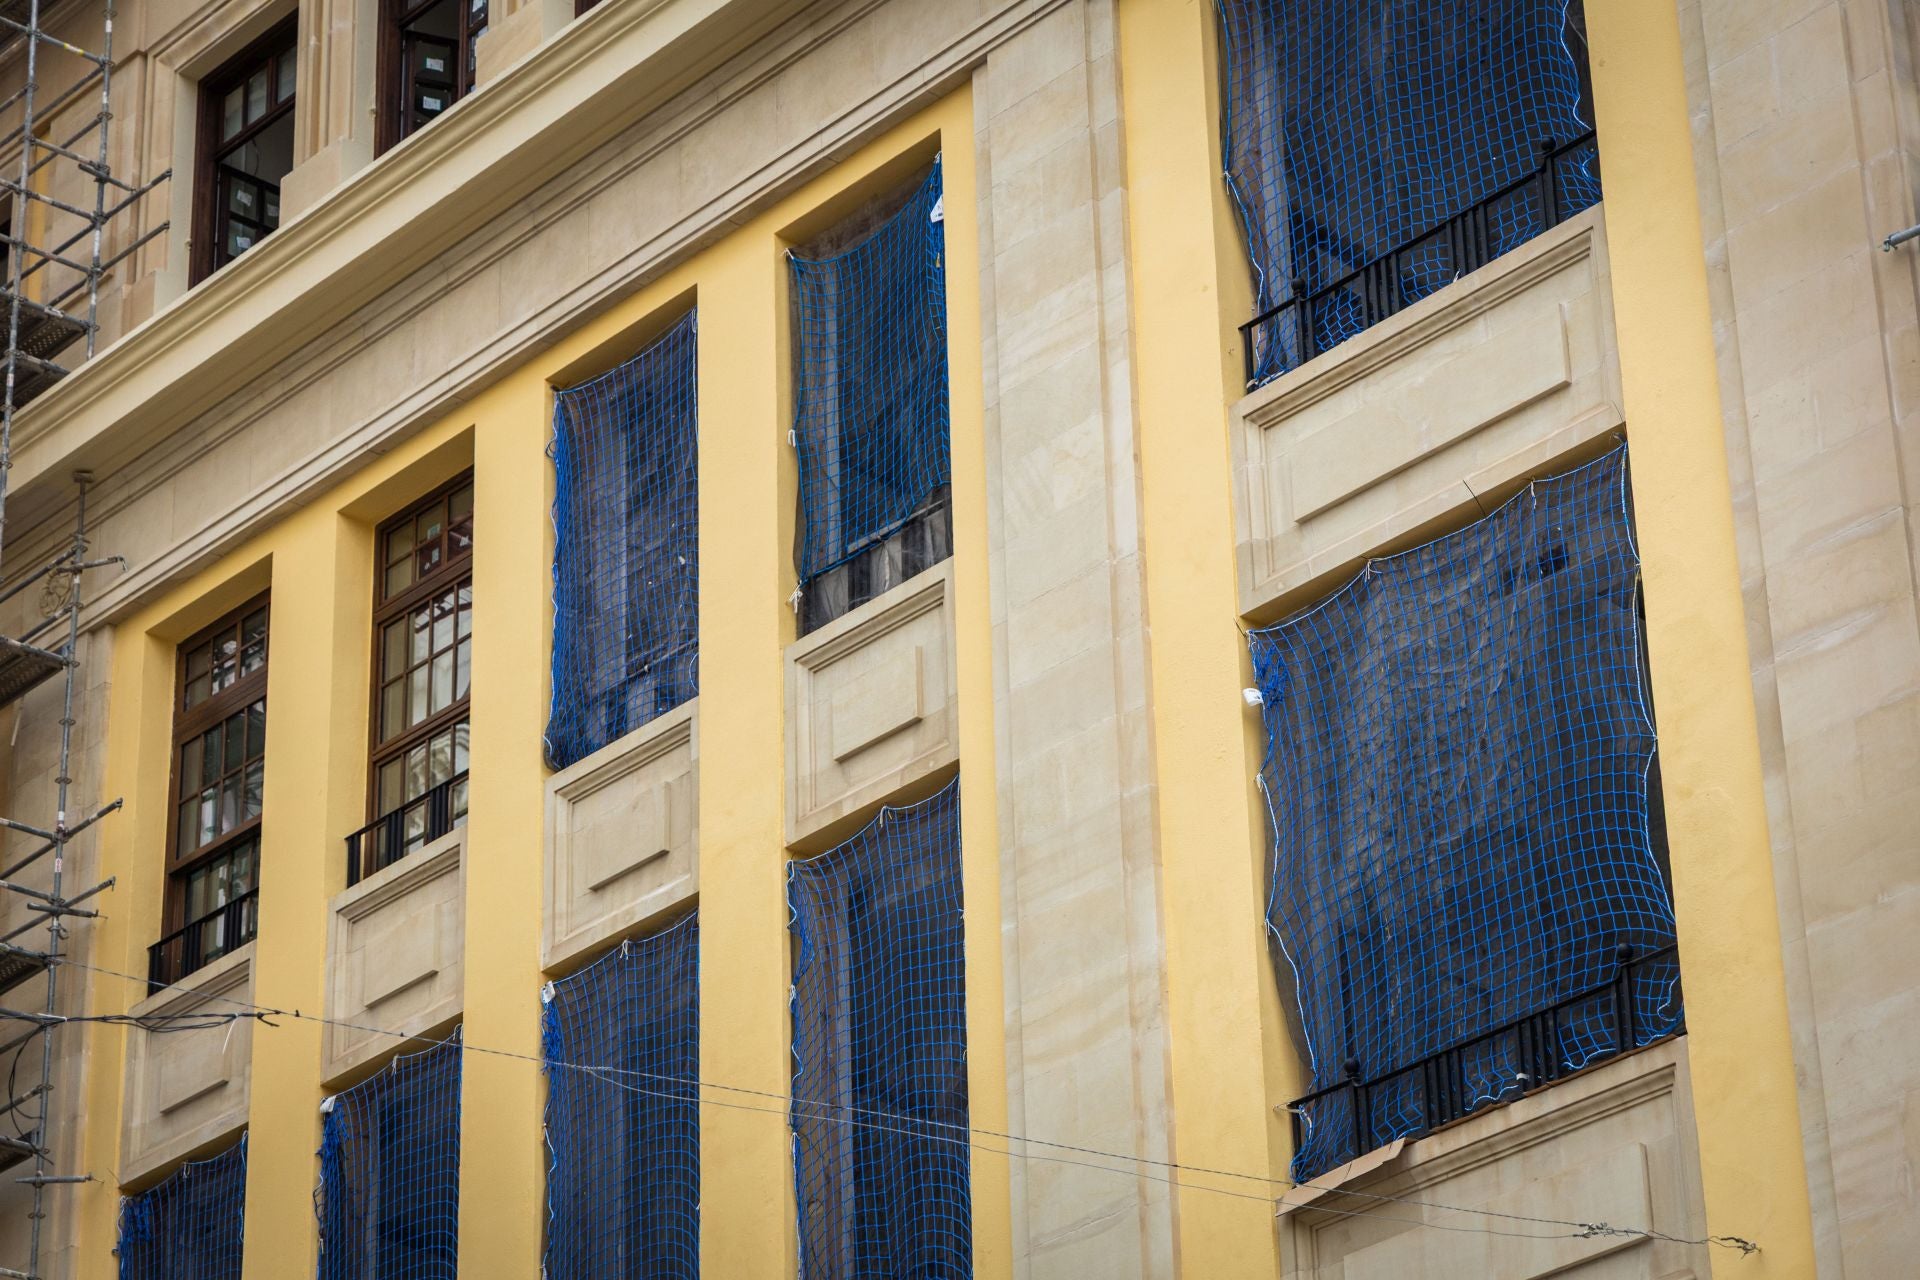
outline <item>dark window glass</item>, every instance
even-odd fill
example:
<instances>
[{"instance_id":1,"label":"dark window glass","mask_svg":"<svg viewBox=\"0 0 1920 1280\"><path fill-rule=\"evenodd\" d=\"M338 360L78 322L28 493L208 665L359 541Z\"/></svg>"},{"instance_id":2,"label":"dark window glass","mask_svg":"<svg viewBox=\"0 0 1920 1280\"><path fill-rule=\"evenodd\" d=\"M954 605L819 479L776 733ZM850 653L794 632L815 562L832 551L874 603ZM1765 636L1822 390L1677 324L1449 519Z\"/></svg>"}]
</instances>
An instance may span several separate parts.
<instances>
[{"instance_id":1,"label":"dark window glass","mask_svg":"<svg viewBox=\"0 0 1920 1280\"><path fill-rule=\"evenodd\" d=\"M297 76L296 26L289 21L209 78L203 84L201 167L197 196L195 276L204 276L255 246L280 225L280 186L293 165L295 84Z\"/></svg>"}]
</instances>

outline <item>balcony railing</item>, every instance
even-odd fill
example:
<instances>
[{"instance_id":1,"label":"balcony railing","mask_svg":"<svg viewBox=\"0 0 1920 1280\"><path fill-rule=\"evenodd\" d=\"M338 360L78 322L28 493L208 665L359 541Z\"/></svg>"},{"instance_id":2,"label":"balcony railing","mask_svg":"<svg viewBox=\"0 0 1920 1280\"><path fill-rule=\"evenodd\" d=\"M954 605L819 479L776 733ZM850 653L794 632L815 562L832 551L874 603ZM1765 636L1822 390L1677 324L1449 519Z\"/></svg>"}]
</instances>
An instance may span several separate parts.
<instances>
[{"instance_id":1,"label":"balcony railing","mask_svg":"<svg viewBox=\"0 0 1920 1280\"><path fill-rule=\"evenodd\" d=\"M1349 1079L1300 1098L1289 1107L1296 1155L1296 1177L1311 1178L1397 1138L1414 1139L1481 1109L1500 1104L1632 1050L1685 1033L1677 949L1669 945L1636 958L1623 946L1616 975L1604 983L1411 1064L1370 1078L1362 1078L1360 1063L1346 1063Z\"/></svg>"},{"instance_id":2,"label":"balcony railing","mask_svg":"<svg viewBox=\"0 0 1920 1280\"><path fill-rule=\"evenodd\" d=\"M465 821L467 774L463 771L346 837L347 851L347 882L350 886L450 832Z\"/></svg>"},{"instance_id":3,"label":"balcony railing","mask_svg":"<svg viewBox=\"0 0 1920 1280\"><path fill-rule=\"evenodd\" d=\"M1441 224L1319 288L1308 292L1304 281L1294 280L1289 297L1240 326L1246 383L1249 389L1309 360L1399 312L1457 278L1483 266L1599 201L1598 151L1593 131L1563 144L1544 148L1539 167Z\"/></svg>"},{"instance_id":4,"label":"balcony railing","mask_svg":"<svg viewBox=\"0 0 1920 1280\"><path fill-rule=\"evenodd\" d=\"M256 934L258 889L247 892L167 935L149 948L149 983L155 989L176 982L252 940Z\"/></svg>"}]
</instances>

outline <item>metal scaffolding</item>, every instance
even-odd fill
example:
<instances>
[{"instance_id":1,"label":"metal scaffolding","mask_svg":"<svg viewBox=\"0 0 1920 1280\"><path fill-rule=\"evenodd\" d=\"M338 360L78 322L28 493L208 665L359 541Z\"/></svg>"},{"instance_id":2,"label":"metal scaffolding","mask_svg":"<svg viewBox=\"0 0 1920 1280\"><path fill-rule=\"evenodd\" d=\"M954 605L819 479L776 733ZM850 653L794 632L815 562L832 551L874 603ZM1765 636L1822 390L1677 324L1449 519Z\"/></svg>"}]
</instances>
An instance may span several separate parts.
<instances>
[{"instance_id":1,"label":"metal scaffolding","mask_svg":"<svg viewBox=\"0 0 1920 1280\"><path fill-rule=\"evenodd\" d=\"M7 572L5 533L15 419L20 410L97 349L103 275L168 228L165 222L133 232L109 252L107 228L172 173L138 184L113 175L110 148L114 0L102 0L97 10L62 6L59 25L69 31L100 13L99 51L82 48L42 24L50 0L0 0L0 55L10 55L21 67L17 88L0 102L0 155L18 154L0 185L0 235L7 247L0 302L5 311L4 383L0 383L0 607L39 586L39 616L16 636L0 635L0 708L20 703L33 688L58 678L62 687L52 818L35 821L0 815L0 829L27 836L26 851L0 865L0 889L24 904L26 919L0 935L0 1021L15 1026L0 1042L0 1054L15 1064L0 1105L0 1170L27 1168L12 1181L32 1188L27 1258L0 1260L0 1277L44 1280L50 1188L92 1181L90 1173L56 1168L55 1036L73 1020L61 1012L60 970L71 938L70 921L99 916L86 902L113 885L111 879L75 888L68 848L76 838L121 806L117 799L75 819L73 772L85 574L124 562L120 557L91 557L87 521L88 472L78 472L73 531L62 549L21 575ZM5 1007L6 995L45 976L37 1010ZM18 1069L32 1059L40 1064L37 1081Z\"/></svg>"}]
</instances>

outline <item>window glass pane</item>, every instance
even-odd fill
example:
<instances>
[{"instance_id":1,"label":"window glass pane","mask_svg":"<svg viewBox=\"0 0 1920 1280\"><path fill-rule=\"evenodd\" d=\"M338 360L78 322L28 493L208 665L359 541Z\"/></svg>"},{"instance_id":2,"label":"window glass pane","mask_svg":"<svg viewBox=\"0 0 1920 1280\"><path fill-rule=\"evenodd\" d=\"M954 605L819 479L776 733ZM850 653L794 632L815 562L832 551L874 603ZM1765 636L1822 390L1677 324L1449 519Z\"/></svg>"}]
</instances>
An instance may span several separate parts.
<instances>
[{"instance_id":1,"label":"window glass pane","mask_svg":"<svg viewBox=\"0 0 1920 1280\"><path fill-rule=\"evenodd\" d=\"M433 624L431 646L436 653L449 649L453 643L456 605L456 597L452 592L437 598L432 605Z\"/></svg>"},{"instance_id":2,"label":"window glass pane","mask_svg":"<svg viewBox=\"0 0 1920 1280\"><path fill-rule=\"evenodd\" d=\"M453 736L450 731L433 736L429 744L428 787L437 786L447 781L452 776Z\"/></svg>"},{"instance_id":3,"label":"window glass pane","mask_svg":"<svg viewBox=\"0 0 1920 1280\"><path fill-rule=\"evenodd\" d=\"M263 699L252 704L247 710L247 748L246 755L250 760L264 755L266 722L265 703Z\"/></svg>"},{"instance_id":4,"label":"window glass pane","mask_svg":"<svg viewBox=\"0 0 1920 1280\"><path fill-rule=\"evenodd\" d=\"M198 846L198 824L199 802L197 794L180 804L178 811L176 854L185 854Z\"/></svg>"},{"instance_id":5,"label":"window glass pane","mask_svg":"<svg viewBox=\"0 0 1920 1280\"><path fill-rule=\"evenodd\" d=\"M453 656L452 652L442 652L433 659L431 667L432 674L431 701L432 710L436 713L451 705L454 699Z\"/></svg>"},{"instance_id":6,"label":"window glass pane","mask_svg":"<svg viewBox=\"0 0 1920 1280\"><path fill-rule=\"evenodd\" d=\"M473 517L472 510L473 492L470 484L455 492L450 498L449 532L450 549L456 554L470 548L472 540Z\"/></svg>"},{"instance_id":7,"label":"window glass pane","mask_svg":"<svg viewBox=\"0 0 1920 1280\"><path fill-rule=\"evenodd\" d=\"M383 689L381 717L381 741L389 740L406 727L405 708L406 680L400 679L387 684Z\"/></svg>"},{"instance_id":8,"label":"window glass pane","mask_svg":"<svg viewBox=\"0 0 1920 1280\"><path fill-rule=\"evenodd\" d=\"M237 86L224 95L221 111L222 124L221 129L221 137L223 141L232 138L243 126L244 89Z\"/></svg>"},{"instance_id":9,"label":"window glass pane","mask_svg":"<svg viewBox=\"0 0 1920 1280\"><path fill-rule=\"evenodd\" d=\"M378 776L378 811L383 816L398 808L404 798L402 787L403 763L397 759L381 765Z\"/></svg>"},{"instance_id":10,"label":"window glass pane","mask_svg":"<svg viewBox=\"0 0 1920 1280\"><path fill-rule=\"evenodd\" d=\"M189 708L196 705L210 695L209 677L202 675L190 679L186 687L184 705Z\"/></svg>"},{"instance_id":11,"label":"window glass pane","mask_svg":"<svg viewBox=\"0 0 1920 1280\"><path fill-rule=\"evenodd\" d=\"M199 802L197 839L193 842L195 847L206 844L218 834L216 822L216 807L217 791L211 788L202 791Z\"/></svg>"},{"instance_id":12,"label":"window glass pane","mask_svg":"<svg viewBox=\"0 0 1920 1280\"><path fill-rule=\"evenodd\" d=\"M385 584L385 594L391 596L403 590L412 583L412 564L410 558L395 565L389 566L386 571Z\"/></svg>"},{"instance_id":13,"label":"window glass pane","mask_svg":"<svg viewBox=\"0 0 1920 1280\"><path fill-rule=\"evenodd\" d=\"M415 565L418 576L424 578L434 571L442 560L442 549L436 535L436 540L417 549L415 557Z\"/></svg>"},{"instance_id":14,"label":"window glass pane","mask_svg":"<svg viewBox=\"0 0 1920 1280\"><path fill-rule=\"evenodd\" d=\"M242 779L238 774L225 779L221 789L219 828L222 833L230 830L238 824L242 801Z\"/></svg>"},{"instance_id":15,"label":"window glass pane","mask_svg":"<svg viewBox=\"0 0 1920 1280\"><path fill-rule=\"evenodd\" d=\"M404 758L405 774L405 799L410 800L415 799L424 794L426 787L426 749L424 745L407 750Z\"/></svg>"},{"instance_id":16,"label":"window glass pane","mask_svg":"<svg viewBox=\"0 0 1920 1280\"><path fill-rule=\"evenodd\" d=\"M430 629L432 613L431 604L415 610L411 615L412 641L409 660L410 664L418 664L424 662L430 654Z\"/></svg>"},{"instance_id":17,"label":"window glass pane","mask_svg":"<svg viewBox=\"0 0 1920 1280\"><path fill-rule=\"evenodd\" d=\"M461 586L458 593L459 614L457 632L462 637L469 635L472 629L472 585L468 583Z\"/></svg>"},{"instance_id":18,"label":"window glass pane","mask_svg":"<svg viewBox=\"0 0 1920 1280\"><path fill-rule=\"evenodd\" d=\"M255 233L248 227L238 224L229 225L225 246L229 258L237 257L252 247L255 240Z\"/></svg>"},{"instance_id":19,"label":"window glass pane","mask_svg":"<svg viewBox=\"0 0 1920 1280\"><path fill-rule=\"evenodd\" d=\"M246 118L249 123L257 120L264 115L268 104L268 94L269 88L267 71L264 67L250 75L246 85Z\"/></svg>"},{"instance_id":20,"label":"window glass pane","mask_svg":"<svg viewBox=\"0 0 1920 1280\"><path fill-rule=\"evenodd\" d=\"M455 774L465 773L468 769L469 722L462 718L453 728L454 745L453 770Z\"/></svg>"},{"instance_id":21,"label":"window glass pane","mask_svg":"<svg viewBox=\"0 0 1920 1280\"><path fill-rule=\"evenodd\" d=\"M408 721L410 726L420 724L428 715L428 670L425 666L412 670L409 679L409 710Z\"/></svg>"},{"instance_id":22,"label":"window glass pane","mask_svg":"<svg viewBox=\"0 0 1920 1280\"><path fill-rule=\"evenodd\" d=\"M239 768L245 758L246 730L247 714L243 711L232 716L225 723L225 750L222 772L231 772Z\"/></svg>"},{"instance_id":23,"label":"window glass pane","mask_svg":"<svg viewBox=\"0 0 1920 1280\"><path fill-rule=\"evenodd\" d=\"M456 654L453 700L457 701L468 696L471 676L471 653L472 643L470 639L460 641Z\"/></svg>"},{"instance_id":24,"label":"window glass pane","mask_svg":"<svg viewBox=\"0 0 1920 1280\"><path fill-rule=\"evenodd\" d=\"M188 651L186 657L186 670L189 677L206 675L211 664L212 645L203 644Z\"/></svg>"},{"instance_id":25,"label":"window glass pane","mask_svg":"<svg viewBox=\"0 0 1920 1280\"><path fill-rule=\"evenodd\" d=\"M280 55L277 66L278 82L276 96L278 101L283 103L294 98L297 74L297 48L290 48Z\"/></svg>"},{"instance_id":26,"label":"window glass pane","mask_svg":"<svg viewBox=\"0 0 1920 1280\"><path fill-rule=\"evenodd\" d=\"M202 737L203 765L200 782L203 787L215 781L219 776L222 757L222 725L215 725Z\"/></svg>"},{"instance_id":27,"label":"window glass pane","mask_svg":"<svg viewBox=\"0 0 1920 1280\"><path fill-rule=\"evenodd\" d=\"M405 669L408 664L408 649L407 642L409 623L405 618L386 625L383 634L382 674L388 677L396 675Z\"/></svg>"},{"instance_id":28,"label":"window glass pane","mask_svg":"<svg viewBox=\"0 0 1920 1280\"><path fill-rule=\"evenodd\" d=\"M413 547L412 528L410 523L393 530L387 535L386 554L387 563L391 564L408 561Z\"/></svg>"},{"instance_id":29,"label":"window glass pane","mask_svg":"<svg viewBox=\"0 0 1920 1280\"><path fill-rule=\"evenodd\" d=\"M201 868L190 874L188 881L186 914L189 920L195 920L203 916L210 910L209 891L211 887L210 868Z\"/></svg>"},{"instance_id":30,"label":"window glass pane","mask_svg":"<svg viewBox=\"0 0 1920 1280\"><path fill-rule=\"evenodd\" d=\"M202 742L198 736L182 745L179 775L177 787L180 794L190 794L196 791L201 783L201 750Z\"/></svg>"},{"instance_id":31,"label":"window glass pane","mask_svg":"<svg viewBox=\"0 0 1920 1280\"><path fill-rule=\"evenodd\" d=\"M263 763L256 761L247 767L245 774L244 804L241 817L243 821L251 820L260 816L262 812L263 782Z\"/></svg>"}]
</instances>

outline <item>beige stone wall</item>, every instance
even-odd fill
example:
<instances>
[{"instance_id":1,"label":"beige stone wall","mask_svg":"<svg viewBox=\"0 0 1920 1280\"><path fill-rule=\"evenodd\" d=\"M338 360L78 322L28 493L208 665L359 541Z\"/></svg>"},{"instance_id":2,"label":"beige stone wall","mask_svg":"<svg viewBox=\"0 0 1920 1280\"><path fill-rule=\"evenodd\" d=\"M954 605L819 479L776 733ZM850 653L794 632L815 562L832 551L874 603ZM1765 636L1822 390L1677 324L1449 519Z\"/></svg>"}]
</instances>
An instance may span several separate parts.
<instances>
[{"instance_id":1,"label":"beige stone wall","mask_svg":"<svg viewBox=\"0 0 1920 1280\"><path fill-rule=\"evenodd\" d=\"M1920 678L1915 501L1920 475L1920 331L1916 315L1916 246L1882 254L1880 239L1914 222L1920 119L1915 107L1913 8L1896 0L1686 0L1681 5L1716 321L1730 471L1733 476L1797 1056L1809 1175L1822 1275L1868 1277L1907 1274L1920 1243L1920 905Z\"/></svg>"}]
</instances>

